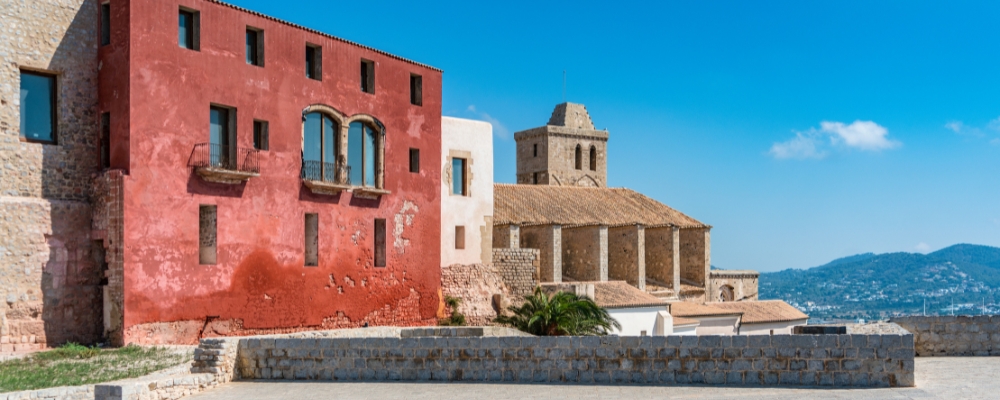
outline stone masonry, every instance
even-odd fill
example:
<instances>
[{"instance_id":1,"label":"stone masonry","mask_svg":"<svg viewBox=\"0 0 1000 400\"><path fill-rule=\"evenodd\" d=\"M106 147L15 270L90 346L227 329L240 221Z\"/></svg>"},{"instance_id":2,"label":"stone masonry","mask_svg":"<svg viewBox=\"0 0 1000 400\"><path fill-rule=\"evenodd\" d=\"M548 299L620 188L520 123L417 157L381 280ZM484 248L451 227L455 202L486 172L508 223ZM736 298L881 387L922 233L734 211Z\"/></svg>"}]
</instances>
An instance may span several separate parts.
<instances>
[{"instance_id":1,"label":"stone masonry","mask_svg":"<svg viewBox=\"0 0 1000 400\"><path fill-rule=\"evenodd\" d=\"M548 123L544 126L514 133L517 144L517 183L571 186L607 187L607 150L608 132L596 130L584 105L571 103L563 103L556 106ZM593 161L590 155L593 150Z\"/></svg>"},{"instance_id":2,"label":"stone masonry","mask_svg":"<svg viewBox=\"0 0 1000 400\"><path fill-rule=\"evenodd\" d=\"M511 301L520 300L523 296L530 295L538 284L539 268L539 250L535 249L493 249L493 262L509 291Z\"/></svg>"},{"instance_id":3,"label":"stone masonry","mask_svg":"<svg viewBox=\"0 0 1000 400\"><path fill-rule=\"evenodd\" d=\"M762 335L758 336L576 337L463 337L295 339L240 338L237 365L238 376L244 379L324 380L337 381L444 381L603 384L681 385L698 384L748 386L910 387L914 385L913 335Z\"/></svg>"},{"instance_id":4,"label":"stone masonry","mask_svg":"<svg viewBox=\"0 0 1000 400\"><path fill-rule=\"evenodd\" d=\"M899 325L914 335L916 356L1000 356L1000 315L989 316L923 316L901 317L892 318L891 322Z\"/></svg>"},{"instance_id":5,"label":"stone masonry","mask_svg":"<svg viewBox=\"0 0 1000 400\"><path fill-rule=\"evenodd\" d=\"M35 0L31 1L5 1L0 8L0 109L0 237L0 328L0 351L31 350L68 341L94 343L102 338L101 315L102 245L91 237L90 177L98 170L99 152L97 93L97 3L93 0ZM56 74L56 142L51 144L33 143L22 140L20 130L20 82L21 70Z\"/></svg>"},{"instance_id":6,"label":"stone masonry","mask_svg":"<svg viewBox=\"0 0 1000 400\"><path fill-rule=\"evenodd\" d=\"M466 265L457 264L443 267L441 272L442 280L442 295L460 299L459 312L465 316L467 325L475 326L488 325L496 318L498 305L494 302L495 296L499 295L503 298L510 298L510 292L499 270L492 264L476 264ZM451 311L442 309L441 318L446 317Z\"/></svg>"}]
</instances>

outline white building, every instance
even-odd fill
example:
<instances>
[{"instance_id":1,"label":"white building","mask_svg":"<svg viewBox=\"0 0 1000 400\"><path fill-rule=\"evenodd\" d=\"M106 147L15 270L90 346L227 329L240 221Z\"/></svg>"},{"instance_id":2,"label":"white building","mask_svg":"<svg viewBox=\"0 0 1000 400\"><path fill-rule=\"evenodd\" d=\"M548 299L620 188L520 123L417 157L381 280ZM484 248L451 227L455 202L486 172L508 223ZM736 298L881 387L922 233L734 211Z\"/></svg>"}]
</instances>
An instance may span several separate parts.
<instances>
[{"instance_id":1,"label":"white building","mask_svg":"<svg viewBox=\"0 0 1000 400\"><path fill-rule=\"evenodd\" d=\"M746 335L791 334L793 326L806 325L809 317L804 313L781 300L766 300L764 301L729 302L708 303L709 306L743 314L737 334Z\"/></svg>"},{"instance_id":2,"label":"white building","mask_svg":"<svg viewBox=\"0 0 1000 400\"><path fill-rule=\"evenodd\" d=\"M742 313L738 311L734 311L690 302L679 301L670 303L670 314L676 318L678 317L690 320L698 320L698 325L696 329L696 335L734 335L739 334L739 330Z\"/></svg>"},{"instance_id":3,"label":"white building","mask_svg":"<svg viewBox=\"0 0 1000 400\"><path fill-rule=\"evenodd\" d=\"M441 244L441 265L492 263L493 169L492 126L487 122L442 116L442 131Z\"/></svg>"}]
</instances>

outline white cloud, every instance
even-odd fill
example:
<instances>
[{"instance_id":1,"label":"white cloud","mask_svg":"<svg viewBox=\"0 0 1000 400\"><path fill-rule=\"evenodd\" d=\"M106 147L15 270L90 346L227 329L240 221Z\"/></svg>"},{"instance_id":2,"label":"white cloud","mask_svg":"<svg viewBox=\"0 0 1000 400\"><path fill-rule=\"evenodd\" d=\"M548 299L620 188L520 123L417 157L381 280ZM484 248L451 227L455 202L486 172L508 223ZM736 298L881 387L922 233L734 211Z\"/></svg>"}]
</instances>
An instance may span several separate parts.
<instances>
[{"instance_id":1,"label":"white cloud","mask_svg":"<svg viewBox=\"0 0 1000 400\"><path fill-rule=\"evenodd\" d=\"M849 147L867 151L879 151L898 147L901 143L887 138L888 130L872 121L855 121L849 125L839 122L822 121L821 124L821 131L831 134L834 143L842 143Z\"/></svg>"},{"instance_id":2,"label":"white cloud","mask_svg":"<svg viewBox=\"0 0 1000 400\"><path fill-rule=\"evenodd\" d=\"M493 134L503 139L508 139L510 135L509 130L497 119L485 112L478 111L474 105L469 105L466 110L483 120L493 125Z\"/></svg>"},{"instance_id":3,"label":"white cloud","mask_svg":"<svg viewBox=\"0 0 1000 400\"><path fill-rule=\"evenodd\" d=\"M771 148L769 153L775 158L780 159L821 159L825 157L826 153L816 148L822 144L816 135L807 133L796 132L796 137L785 142L778 143L774 143Z\"/></svg>"},{"instance_id":4,"label":"white cloud","mask_svg":"<svg viewBox=\"0 0 1000 400\"><path fill-rule=\"evenodd\" d=\"M948 129L953 131L953 132L961 134L963 131L964 126L963 122L959 121L951 121L953 122L949 122L944 126Z\"/></svg>"},{"instance_id":5,"label":"white cloud","mask_svg":"<svg viewBox=\"0 0 1000 400\"><path fill-rule=\"evenodd\" d=\"M902 143L888 138L888 129L872 121L859 121L848 124L840 122L822 121L819 128L814 128L801 132L795 132L795 137L787 141L774 143L768 153L776 159L822 159L828 154L827 148L848 148L876 152L899 147Z\"/></svg>"},{"instance_id":6,"label":"white cloud","mask_svg":"<svg viewBox=\"0 0 1000 400\"><path fill-rule=\"evenodd\" d=\"M923 242L919 242L914 248L917 252L926 254L927 253L931 251L931 249L929 245Z\"/></svg>"}]
</instances>

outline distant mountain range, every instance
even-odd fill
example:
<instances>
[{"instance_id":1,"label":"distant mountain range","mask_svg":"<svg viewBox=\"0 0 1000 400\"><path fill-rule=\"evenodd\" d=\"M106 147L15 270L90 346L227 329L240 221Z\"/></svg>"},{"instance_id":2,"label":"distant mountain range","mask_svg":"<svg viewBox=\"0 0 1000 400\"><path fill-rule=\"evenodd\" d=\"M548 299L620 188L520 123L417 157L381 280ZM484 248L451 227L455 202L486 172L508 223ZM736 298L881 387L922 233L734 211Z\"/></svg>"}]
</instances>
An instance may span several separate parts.
<instances>
[{"instance_id":1,"label":"distant mountain range","mask_svg":"<svg viewBox=\"0 0 1000 400\"><path fill-rule=\"evenodd\" d=\"M860 254L835 260L825 265L802 270L790 269L777 272L761 273L759 281L759 294L761 299L782 299L809 314L815 322L885 319L897 315L923 314L934 315L1000 313L1000 248L979 245L959 244L926 255L912 253Z\"/></svg>"}]
</instances>

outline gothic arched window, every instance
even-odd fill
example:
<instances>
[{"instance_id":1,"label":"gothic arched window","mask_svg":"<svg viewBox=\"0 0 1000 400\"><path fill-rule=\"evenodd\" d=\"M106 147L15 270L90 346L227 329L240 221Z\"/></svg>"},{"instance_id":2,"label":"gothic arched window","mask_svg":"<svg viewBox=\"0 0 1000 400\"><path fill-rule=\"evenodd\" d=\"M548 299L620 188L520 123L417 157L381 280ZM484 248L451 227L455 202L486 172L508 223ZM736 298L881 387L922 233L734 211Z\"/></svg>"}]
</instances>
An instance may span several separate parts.
<instances>
[{"instance_id":1,"label":"gothic arched window","mask_svg":"<svg viewBox=\"0 0 1000 400\"><path fill-rule=\"evenodd\" d=\"M582 150L580 145L577 145L575 149L575 169L580 170L582 169Z\"/></svg>"},{"instance_id":2,"label":"gothic arched window","mask_svg":"<svg viewBox=\"0 0 1000 400\"><path fill-rule=\"evenodd\" d=\"M590 170L592 171L596 171L597 169L597 154L596 147L592 145L590 148L589 158L590 160Z\"/></svg>"}]
</instances>

